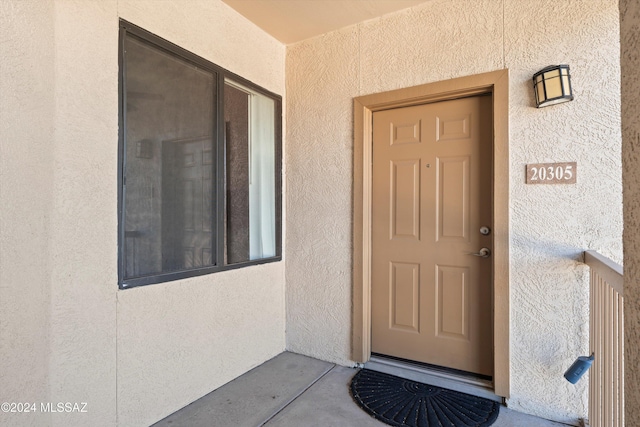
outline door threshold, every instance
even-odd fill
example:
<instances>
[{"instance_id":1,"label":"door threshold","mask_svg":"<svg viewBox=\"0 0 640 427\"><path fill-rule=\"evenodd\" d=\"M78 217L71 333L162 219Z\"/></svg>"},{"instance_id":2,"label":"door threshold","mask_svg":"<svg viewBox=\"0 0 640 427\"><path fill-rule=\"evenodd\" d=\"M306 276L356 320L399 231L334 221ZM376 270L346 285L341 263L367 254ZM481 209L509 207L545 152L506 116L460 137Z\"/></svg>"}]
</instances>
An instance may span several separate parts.
<instances>
[{"instance_id":1,"label":"door threshold","mask_svg":"<svg viewBox=\"0 0 640 427\"><path fill-rule=\"evenodd\" d=\"M495 394L492 381L481 379L466 375L459 375L454 373L431 369L427 367L378 355L372 355L369 361L364 364L365 369L376 371L415 381L432 385L503 403L503 398Z\"/></svg>"}]
</instances>

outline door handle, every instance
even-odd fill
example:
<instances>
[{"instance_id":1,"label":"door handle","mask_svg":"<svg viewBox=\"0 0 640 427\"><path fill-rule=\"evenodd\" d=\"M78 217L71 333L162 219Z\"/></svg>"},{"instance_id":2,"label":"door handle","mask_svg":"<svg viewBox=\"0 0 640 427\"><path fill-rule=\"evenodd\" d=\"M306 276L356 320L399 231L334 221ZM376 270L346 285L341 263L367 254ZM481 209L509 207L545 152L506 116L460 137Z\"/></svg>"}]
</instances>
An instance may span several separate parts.
<instances>
[{"instance_id":1,"label":"door handle","mask_svg":"<svg viewBox=\"0 0 640 427\"><path fill-rule=\"evenodd\" d=\"M476 253L471 253L469 254L475 256L479 257L486 258L490 257L491 253L490 249L486 248L482 248Z\"/></svg>"}]
</instances>

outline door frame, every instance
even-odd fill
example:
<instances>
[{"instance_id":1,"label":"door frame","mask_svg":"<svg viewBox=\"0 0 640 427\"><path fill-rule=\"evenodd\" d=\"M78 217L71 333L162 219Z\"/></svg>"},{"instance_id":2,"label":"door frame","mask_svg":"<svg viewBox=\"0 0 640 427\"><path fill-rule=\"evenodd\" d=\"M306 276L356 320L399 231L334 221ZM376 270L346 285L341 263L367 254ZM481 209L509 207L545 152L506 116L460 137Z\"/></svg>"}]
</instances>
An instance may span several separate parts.
<instances>
[{"instance_id":1,"label":"door frame","mask_svg":"<svg viewBox=\"0 0 640 427\"><path fill-rule=\"evenodd\" d=\"M508 68L491 72L358 97L354 99L353 206L353 302L352 325L352 359L365 364L371 357L371 209L372 173L371 169L373 148L372 120L374 111L418 105L489 93L493 100L493 223L494 245L492 258L493 266L493 290L494 394L507 398L510 394L510 310L509 285L509 154L508 150L509 132L508 126L509 86L509 75Z\"/></svg>"}]
</instances>

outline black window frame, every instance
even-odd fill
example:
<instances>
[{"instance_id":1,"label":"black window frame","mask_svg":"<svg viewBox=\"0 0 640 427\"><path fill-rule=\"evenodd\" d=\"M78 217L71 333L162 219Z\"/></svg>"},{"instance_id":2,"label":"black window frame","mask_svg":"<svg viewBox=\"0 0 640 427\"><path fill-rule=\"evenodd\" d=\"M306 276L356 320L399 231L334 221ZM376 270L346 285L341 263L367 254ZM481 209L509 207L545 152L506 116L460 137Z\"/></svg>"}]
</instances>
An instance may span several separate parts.
<instances>
[{"instance_id":1,"label":"black window frame","mask_svg":"<svg viewBox=\"0 0 640 427\"><path fill-rule=\"evenodd\" d=\"M118 64L119 68L119 124L118 147L118 283L119 289L128 289L140 286L162 283L251 266L281 261L282 257L282 97L263 88L258 85L156 35L121 18L119 24ZM129 278L125 278L125 247L126 243L124 221L125 207L126 117L126 84L125 41L127 37L133 37L204 70L211 72L216 77L215 111L212 118L215 131L214 147L216 158L212 165L216 191L212 201L214 205L214 223L212 227L215 250L215 265L175 271L155 273L151 275ZM225 80L234 81L274 100L275 158L275 224L276 256L225 265L224 260L226 233L225 225L226 205L226 156L225 149L224 94Z\"/></svg>"}]
</instances>

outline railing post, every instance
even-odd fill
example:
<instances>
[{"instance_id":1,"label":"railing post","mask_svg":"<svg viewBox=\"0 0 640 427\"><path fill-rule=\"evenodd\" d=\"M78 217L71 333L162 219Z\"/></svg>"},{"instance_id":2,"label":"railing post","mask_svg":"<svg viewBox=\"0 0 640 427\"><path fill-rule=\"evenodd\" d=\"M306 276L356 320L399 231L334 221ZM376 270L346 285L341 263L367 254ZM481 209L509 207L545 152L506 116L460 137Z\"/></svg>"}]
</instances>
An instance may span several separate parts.
<instances>
[{"instance_id":1,"label":"railing post","mask_svg":"<svg viewBox=\"0 0 640 427\"><path fill-rule=\"evenodd\" d=\"M590 268L590 351L596 354L589 376L589 423L591 427L624 427L624 312L622 267L605 257L594 251L586 251L585 256L585 262Z\"/></svg>"}]
</instances>

